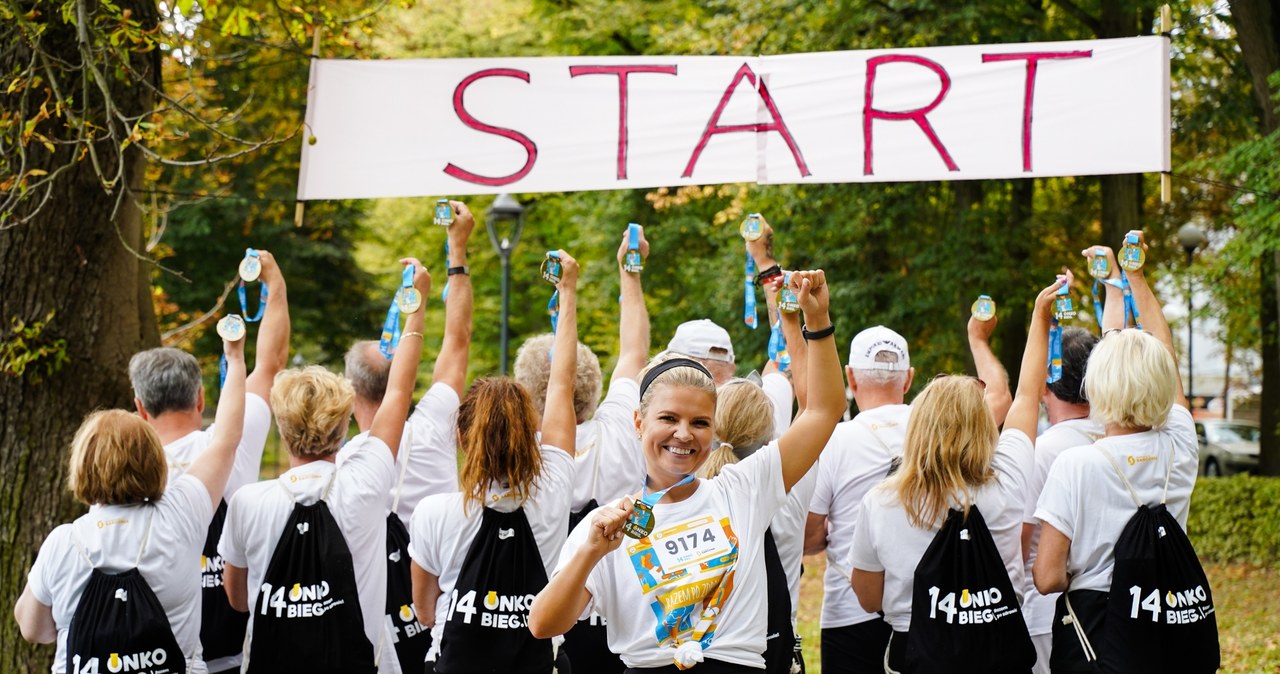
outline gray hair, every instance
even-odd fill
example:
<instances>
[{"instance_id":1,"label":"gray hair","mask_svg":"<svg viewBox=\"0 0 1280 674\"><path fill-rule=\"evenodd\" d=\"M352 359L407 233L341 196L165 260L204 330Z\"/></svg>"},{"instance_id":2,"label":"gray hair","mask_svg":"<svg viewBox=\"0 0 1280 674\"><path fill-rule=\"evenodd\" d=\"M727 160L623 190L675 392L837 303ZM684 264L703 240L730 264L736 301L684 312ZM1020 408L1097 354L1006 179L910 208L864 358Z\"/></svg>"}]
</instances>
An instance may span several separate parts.
<instances>
[{"instance_id":1,"label":"gray hair","mask_svg":"<svg viewBox=\"0 0 1280 674\"><path fill-rule=\"evenodd\" d=\"M854 376L860 386L883 387L893 387L900 389L904 387L907 380L908 372L874 369L854 369Z\"/></svg>"},{"instance_id":2,"label":"gray hair","mask_svg":"<svg viewBox=\"0 0 1280 674\"><path fill-rule=\"evenodd\" d=\"M153 417L172 411L187 411L196 408L202 383L200 366L193 356L179 349L168 347L158 347L134 354L129 363L129 375L135 396L141 403L144 410Z\"/></svg>"},{"instance_id":3,"label":"gray hair","mask_svg":"<svg viewBox=\"0 0 1280 674\"><path fill-rule=\"evenodd\" d=\"M358 398L379 404L384 397L388 383L391 361L381 356L380 351L374 358L375 348L380 342L367 340L355 342L345 355L345 376L350 382Z\"/></svg>"}]
</instances>

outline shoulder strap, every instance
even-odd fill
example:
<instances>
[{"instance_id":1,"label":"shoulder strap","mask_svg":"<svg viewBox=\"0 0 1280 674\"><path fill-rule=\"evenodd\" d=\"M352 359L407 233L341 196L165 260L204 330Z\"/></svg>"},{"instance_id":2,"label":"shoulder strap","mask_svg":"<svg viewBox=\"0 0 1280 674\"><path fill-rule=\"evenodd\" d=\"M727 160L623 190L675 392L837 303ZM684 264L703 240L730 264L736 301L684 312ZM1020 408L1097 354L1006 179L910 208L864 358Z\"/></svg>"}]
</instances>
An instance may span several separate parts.
<instances>
[{"instance_id":1,"label":"shoulder strap","mask_svg":"<svg viewBox=\"0 0 1280 674\"><path fill-rule=\"evenodd\" d=\"M320 500L327 501L336 480L336 465L332 472L327 485L322 493Z\"/></svg>"},{"instance_id":2,"label":"shoulder strap","mask_svg":"<svg viewBox=\"0 0 1280 674\"><path fill-rule=\"evenodd\" d=\"M399 475L393 493L393 500L391 508L391 512L397 512L403 484L411 456L413 443L412 442L412 426L406 421L402 438L402 445L399 450L398 455L403 455L404 459L400 467Z\"/></svg>"},{"instance_id":3,"label":"shoulder strap","mask_svg":"<svg viewBox=\"0 0 1280 674\"><path fill-rule=\"evenodd\" d=\"M137 557L134 564L135 568L139 565L149 539L155 514L155 506L151 505L147 509L149 514L142 538Z\"/></svg>"},{"instance_id":4,"label":"shoulder strap","mask_svg":"<svg viewBox=\"0 0 1280 674\"><path fill-rule=\"evenodd\" d=\"M597 426L596 432L596 436L589 450L595 455L592 458L593 467L592 468L592 478L589 495L590 500L597 498L597 489L601 449L600 436L600 430Z\"/></svg>"},{"instance_id":5,"label":"shoulder strap","mask_svg":"<svg viewBox=\"0 0 1280 674\"><path fill-rule=\"evenodd\" d=\"M1164 486L1161 499L1161 504L1165 504L1167 501L1168 488L1170 483L1172 470L1175 459L1175 451L1172 443L1172 439L1170 439L1169 446L1169 450L1167 453L1167 466Z\"/></svg>"},{"instance_id":6,"label":"shoulder strap","mask_svg":"<svg viewBox=\"0 0 1280 674\"><path fill-rule=\"evenodd\" d=\"M73 520L70 530L70 538L73 545L90 568L95 568L93 563L84 547L76 534L76 522Z\"/></svg>"},{"instance_id":7,"label":"shoulder strap","mask_svg":"<svg viewBox=\"0 0 1280 674\"><path fill-rule=\"evenodd\" d=\"M1112 455L1104 448L1095 442L1094 447L1105 457L1128 491L1133 501L1136 508L1141 508L1143 504L1136 493L1130 482L1124 474Z\"/></svg>"}]
</instances>

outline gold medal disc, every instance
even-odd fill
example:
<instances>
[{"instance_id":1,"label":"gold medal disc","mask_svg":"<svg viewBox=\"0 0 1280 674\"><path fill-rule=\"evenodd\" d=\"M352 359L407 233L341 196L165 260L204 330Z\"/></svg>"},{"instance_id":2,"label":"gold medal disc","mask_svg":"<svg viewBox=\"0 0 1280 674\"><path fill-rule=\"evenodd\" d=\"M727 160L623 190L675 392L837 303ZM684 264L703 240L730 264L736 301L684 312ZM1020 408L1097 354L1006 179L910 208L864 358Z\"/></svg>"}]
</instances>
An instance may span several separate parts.
<instances>
[{"instance_id":1,"label":"gold medal disc","mask_svg":"<svg viewBox=\"0 0 1280 674\"><path fill-rule=\"evenodd\" d=\"M219 320L216 327L217 333L225 340L234 342L243 339L246 333L246 326L244 320L238 315L234 314L230 314Z\"/></svg>"},{"instance_id":2,"label":"gold medal disc","mask_svg":"<svg viewBox=\"0 0 1280 674\"><path fill-rule=\"evenodd\" d=\"M247 256L241 260L239 267L239 276L246 282L254 282L260 277L261 271L261 263L259 258L254 256Z\"/></svg>"},{"instance_id":3,"label":"gold medal disc","mask_svg":"<svg viewBox=\"0 0 1280 674\"><path fill-rule=\"evenodd\" d=\"M747 241L755 241L759 239L763 233L758 214L752 214L745 219L740 227L740 235Z\"/></svg>"},{"instance_id":4,"label":"gold medal disc","mask_svg":"<svg viewBox=\"0 0 1280 674\"><path fill-rule=\"evenodd\" d=\"M1126 244L1121 250L1121 257L1119 263L1122 269L1130 272L1139 270L1143 268L1145 261L1145 251L1139 246Z\"/></svg>"},{"instance_id":5,"label":"gold medal disc","mask_svg":"<svg viewBox=\"0 0 1280 674\"><path fill-rule=\"evenodd\" d=\"M994 300L986 296L981 296L971 305L971 315L977 320L984 322L991 320L996 315L996 308Z\"/></svg>"},{"instance_id":6,"label":"gold medal disc","mask_svg":"<svg viewBox=\"0 0 1280 674\"><path fill-rule=\"evenodd\" d=\"M632 514L621 528L622 532L629 537L639 540L649 536L655 526L656 521L651 507L637 499Z\"/></svg>"},{"instance_id":7,"label":"gold medal disc","mask_svg":"<svg viewBox=\"0 0 1280 674\"><path fill-rule=\"evenodd\" d=\"M1110 263L1108 259L1105 255L1096 255L1091 258L1089 270L1092 277L1100 280L1104 280L1108 278L1110 274Z\"/></svg>"},{"instance_id":8,"label":"gold medal disc","mask_svg":"<svg viewBox=\"0 0 1280 674\"><path fill-rule=\"evenodd\" d=\"M410 287L405 287L400 289L396 296L396 301L402 313L409 314L416 312L422 305L422 295L416 288Z\"/></svg>"}]
</instances>

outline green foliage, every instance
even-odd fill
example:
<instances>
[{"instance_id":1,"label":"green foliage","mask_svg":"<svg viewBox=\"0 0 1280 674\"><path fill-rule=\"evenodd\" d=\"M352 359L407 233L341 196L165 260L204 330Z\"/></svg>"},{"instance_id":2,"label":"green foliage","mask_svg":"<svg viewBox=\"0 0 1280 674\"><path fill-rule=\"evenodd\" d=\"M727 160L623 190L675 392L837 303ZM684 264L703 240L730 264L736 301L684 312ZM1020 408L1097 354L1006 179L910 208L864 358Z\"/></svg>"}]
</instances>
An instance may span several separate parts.
<instances>
[{"instance_id":1,"label":"green foliage","mask_svg":"<svg viewBox=\"0 0 1280 674\"><path fill-rule=\"evenodd\" d=\"M17 317L12 317L11 330L0 342L0 372L12 377L21 378L25 376L30 383L37 384L60 370L69 360L66 350L67 345L65 339L53 337L45 333L57 311L50 310L43 320L28 322Z\"/></svg>"},{"instance_id":2,"label":"green foliage","mask_svg":"<svg viewBox=\"0 0 1280 674\"><path fill-rule=\"evenodd\" d=\"M1222 562L1243 562L1280 568L1280 478L1241 475L1228 478L1203 478L1197 481L1193 494L1190 515L1187 527L1189 536L1201 558Z\"/></svg>"}]
</instances>

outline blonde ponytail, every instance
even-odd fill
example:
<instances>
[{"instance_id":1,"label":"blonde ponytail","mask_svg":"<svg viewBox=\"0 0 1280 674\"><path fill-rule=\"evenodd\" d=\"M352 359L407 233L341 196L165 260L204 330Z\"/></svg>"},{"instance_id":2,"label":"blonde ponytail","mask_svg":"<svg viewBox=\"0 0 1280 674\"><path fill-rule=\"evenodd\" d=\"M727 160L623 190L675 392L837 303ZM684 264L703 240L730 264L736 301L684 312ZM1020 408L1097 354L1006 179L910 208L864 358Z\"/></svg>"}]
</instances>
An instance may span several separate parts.
<instances>
[{"instance_id":1,"label":"blonde ponytail","mask_svg":"<svg viewBox=\"0 0 1280 674\"><path fill-rule=\"evenodd\" d=\"M697 473L698 478L709 479L716 477L725 466L738 463L740 459L735 453L733 445L726 442L720 442L718 447L712 452Z\"/></svg>"}]
</instances>

